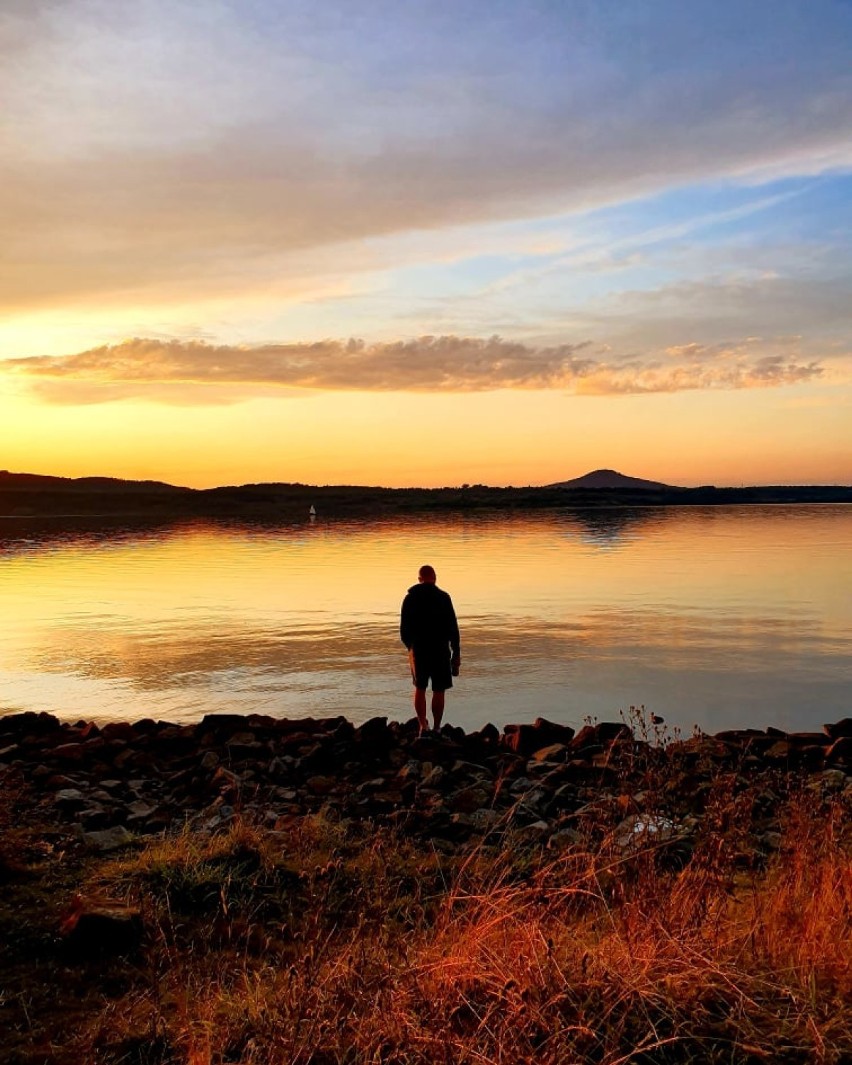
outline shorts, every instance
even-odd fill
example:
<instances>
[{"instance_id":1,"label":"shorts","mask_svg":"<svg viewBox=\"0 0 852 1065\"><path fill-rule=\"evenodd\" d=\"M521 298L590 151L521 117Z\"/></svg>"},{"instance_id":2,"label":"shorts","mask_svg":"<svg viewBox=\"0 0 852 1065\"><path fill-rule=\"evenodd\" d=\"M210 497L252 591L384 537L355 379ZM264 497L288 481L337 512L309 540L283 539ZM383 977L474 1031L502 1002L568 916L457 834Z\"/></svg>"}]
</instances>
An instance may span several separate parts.
<instances>
[{"instance_id":1,"label":"shorts","mask_svg":"<svg viewBox=\"0 0 852 1065\"><path fill-rule=\"evenodd\" d=\"M412 649L408 652L413 684L417 689L426 689L431 681L433 693L444 691L453 687L451 664L451 659L449 648L440 648L436 649Z\"/></svg>"}]
</instances>

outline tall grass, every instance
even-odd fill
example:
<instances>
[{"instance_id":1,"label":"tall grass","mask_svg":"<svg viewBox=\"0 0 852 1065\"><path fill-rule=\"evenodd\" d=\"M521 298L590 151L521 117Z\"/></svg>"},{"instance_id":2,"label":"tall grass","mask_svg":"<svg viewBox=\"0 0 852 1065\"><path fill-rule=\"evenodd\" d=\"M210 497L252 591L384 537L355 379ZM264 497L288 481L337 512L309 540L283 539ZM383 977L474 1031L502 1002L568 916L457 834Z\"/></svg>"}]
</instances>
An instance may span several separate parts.
<instances>
[{"instance_id":1,"label":"tall grass","mask_svg":"<svg viewBox=\"0 0 852 1065\"><path fill-rule=\"evenodd\" d=\"M667 1065L671 1063L841 1062L852 1057L852 855L848 807L801 791L783 813L780 846L768 859L754 860L731 811L698 839L689 859L672 863L669 844L641 836L628 847L613 834L591 846L576 845L558 856L518 846L511 836L449 856L395 833L313 819L300 820L288 833L271 835L241 823L219 837L165 840L101 872L106 887L143 903L148 921L150 980L102 1013L80 1038L80 1053L100 1062L178 1062L190 1065L339 1065L361 1063L508 1065L515 1062Z\"/></svg>"}]
</instances>

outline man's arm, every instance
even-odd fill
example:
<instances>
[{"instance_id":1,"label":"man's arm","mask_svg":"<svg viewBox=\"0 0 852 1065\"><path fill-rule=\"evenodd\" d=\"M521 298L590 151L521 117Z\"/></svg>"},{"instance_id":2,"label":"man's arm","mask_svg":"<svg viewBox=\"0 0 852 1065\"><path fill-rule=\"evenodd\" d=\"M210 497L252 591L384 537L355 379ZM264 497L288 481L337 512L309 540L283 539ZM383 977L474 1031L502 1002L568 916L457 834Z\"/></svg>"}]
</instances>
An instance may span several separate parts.
<instances>
[{"instance_id":1,"label":"man's arm","mask_svg":"<svg viewBox=\"0 0 852 1065\"><path fill-rule=\"evenodd\" d=\"M460 635L456 616L450 595L447 596L449 641L452 655L452 667L454 675L458 675L460 660Z\"/></svg>"},{"instance_id":2,"label":"man's arm","mask_svg":"<svg viewBox=\"0 0 852 1065\"><path fill-rule=\"evenodd\" d=\"M411 604L410 598L407 594L402 603L400 619L400 637L405 646L410 650L412 645Z\"/></svg>"}]
</instances>

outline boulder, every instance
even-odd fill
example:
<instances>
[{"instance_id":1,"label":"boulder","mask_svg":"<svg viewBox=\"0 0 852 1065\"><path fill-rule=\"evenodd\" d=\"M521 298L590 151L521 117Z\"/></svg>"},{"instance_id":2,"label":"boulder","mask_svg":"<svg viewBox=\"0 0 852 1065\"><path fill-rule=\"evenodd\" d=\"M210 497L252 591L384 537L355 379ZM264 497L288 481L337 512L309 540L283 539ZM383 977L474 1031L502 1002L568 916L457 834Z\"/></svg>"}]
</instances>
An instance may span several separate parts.
<instances>
[{"instance_id":1,"label":"boulder","mask_svg":"<svg viewBox=\"0 0 852 1065\"><path fill-rule=\"evenodd\" d=\"M133 835L123 826L117 825L112 827L96 831L80 831L80 838L85 845L103 853L113 851L127 846L133 842Z\"/></svg>"},{"instance_id":2,"label":"boulder","mask_svg":"<svg viewBox=\"0 0 852 1065\"><path fill-rule=\"evenodd\" d=\"M143 930L141 912L136 908L117 903L83 899L78 895L73 900L61 922L59 932L65 953L77 959L87 959L111 955L128 955L136 953L141 945Z\"/></svg>"}]
</instances>

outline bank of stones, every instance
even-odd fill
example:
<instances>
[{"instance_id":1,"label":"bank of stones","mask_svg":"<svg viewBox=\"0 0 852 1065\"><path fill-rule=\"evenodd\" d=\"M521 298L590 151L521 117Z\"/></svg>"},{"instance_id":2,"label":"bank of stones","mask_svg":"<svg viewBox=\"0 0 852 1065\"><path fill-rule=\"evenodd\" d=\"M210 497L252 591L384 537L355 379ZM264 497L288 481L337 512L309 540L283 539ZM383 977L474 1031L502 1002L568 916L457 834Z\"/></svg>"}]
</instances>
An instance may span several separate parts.
<instances>
[{"instance_id":1,"label":"bank of stones","mask_svg":"<svg viewBox=\"0 0 852 1065\"><path fill-rule=\"evenodd\" d=\"M279 832L306 815L392 823L448 848L479 836L560 849L605 838L626 850L649 839L682 855L723 804L744 796L756 845L770 851L777 838L774 816L789 789L803 786L819 796L852 799L852 718L825 725L822 732L740 729L667 742L641 735L619 721L588 724L578 730L542 719L499 729L490 724L473 733L445 725L440 734L417 735L416 723L374 718L357 727L343 717L290 720L258 715L209 715L196 724L180 725L148 719L99 725L89 722L65 723L50 715L31 712L0 717L0 775L24 782L46 810L73 825L82 844L106 852L151 835L185 828L215 832L240 816Z\"/></svg>"}]
</instances>

